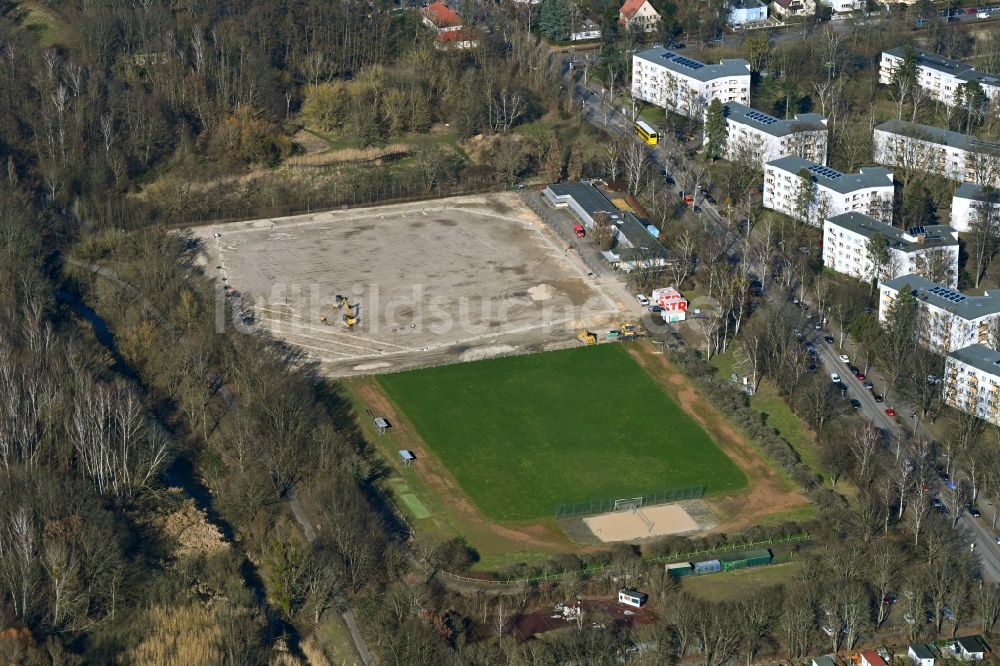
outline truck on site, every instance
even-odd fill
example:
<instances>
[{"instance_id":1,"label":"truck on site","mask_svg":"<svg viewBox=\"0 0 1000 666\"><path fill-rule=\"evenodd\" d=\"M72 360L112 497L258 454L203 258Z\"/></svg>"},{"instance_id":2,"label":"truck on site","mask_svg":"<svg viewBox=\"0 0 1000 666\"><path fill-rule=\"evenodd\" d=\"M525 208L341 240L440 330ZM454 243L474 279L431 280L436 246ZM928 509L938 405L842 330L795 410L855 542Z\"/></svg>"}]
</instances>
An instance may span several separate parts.
<instances>
[{"instance_id":1,"label":"truck on site","mask_svg":"<svg viewBox=\"0 0 1000 666\"><path fill-rule=\"evenodd\" d=\"M588 345L592 345L597 344L597 335L592 332L584 330L579 333L577 337L581 342Z\"/></svg>"},{"instance_id":2,"label":"truck on site","mask_svg":"<svg viewBox=\"0 0 1000 666\"><path fill-rule=\"evenodd\" d=\"M577 238L584 238L586 236L584 227L581 224L577 223L572 227Z\"/></svg>"}]
</instances>

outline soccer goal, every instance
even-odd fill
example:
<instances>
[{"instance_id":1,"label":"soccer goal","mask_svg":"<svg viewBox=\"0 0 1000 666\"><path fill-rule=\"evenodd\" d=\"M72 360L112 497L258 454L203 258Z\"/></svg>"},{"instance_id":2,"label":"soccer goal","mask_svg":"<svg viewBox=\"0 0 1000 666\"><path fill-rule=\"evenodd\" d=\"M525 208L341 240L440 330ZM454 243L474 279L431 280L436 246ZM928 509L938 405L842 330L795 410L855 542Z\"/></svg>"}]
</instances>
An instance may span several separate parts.
<instances>
[{"instance_id":1,"label":"soccer goal","mask_svg":"<svg viewBox=\"0 0 1000 666\"><path fill-rule=\"evenodd\" d=\"M643 497L635 497L633 498L616 499L614 505L614 512L630 510L635 511L643 505Z\"/></svg>"}]
</instances>

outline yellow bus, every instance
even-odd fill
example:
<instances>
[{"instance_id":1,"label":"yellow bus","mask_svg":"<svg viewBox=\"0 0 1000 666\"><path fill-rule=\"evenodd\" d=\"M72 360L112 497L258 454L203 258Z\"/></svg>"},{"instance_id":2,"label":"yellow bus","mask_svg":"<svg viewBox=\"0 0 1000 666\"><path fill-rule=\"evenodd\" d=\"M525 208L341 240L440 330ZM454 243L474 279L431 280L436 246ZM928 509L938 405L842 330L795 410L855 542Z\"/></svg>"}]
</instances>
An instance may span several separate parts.
<instances>
[{"instance_id":1,"label":"yellow bus","mask_svg":"<svg viewBox=\"0 0 1000 666\"><path fill-rule=\"evenodd\" d=\"M658 132L651 126L643 120L637 120L635 123L635 133L649 145L654 145L658 143Z\"/></svg>"}]
</instances>

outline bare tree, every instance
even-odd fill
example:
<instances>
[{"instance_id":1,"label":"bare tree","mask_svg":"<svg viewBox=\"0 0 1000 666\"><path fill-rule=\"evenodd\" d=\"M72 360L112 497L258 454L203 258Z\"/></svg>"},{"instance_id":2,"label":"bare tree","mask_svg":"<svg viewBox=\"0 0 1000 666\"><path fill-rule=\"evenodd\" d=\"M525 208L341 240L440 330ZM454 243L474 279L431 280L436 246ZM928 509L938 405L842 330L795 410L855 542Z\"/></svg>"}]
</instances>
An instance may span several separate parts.
<instances>
[{"instance_id":1,"label":"bare tree","mask_svg":"<svg viewBox=\"0 0 1000 666\"><path fill-rule=\"evenodd\" d=\"M632 137L626 144L623 150L623 161L625 173L628 180L629 190L633 193L638 193L649 164L649 150L647 145L636 137Z\"/></svg>"},{"instance_id":2,"label":"bare tree","mask_svg":"<svg viewBox=\"0 0 1000 666\"><path fill-rule=\"evenodd\" d=\"M849 440L848 445L855 457L857 462L858 477L864 484L870 482L870 476L874 469L874 464L878 454L882 447L882 431L873 425L870 421L854 430Z\"/></svg>"}]
</instances>

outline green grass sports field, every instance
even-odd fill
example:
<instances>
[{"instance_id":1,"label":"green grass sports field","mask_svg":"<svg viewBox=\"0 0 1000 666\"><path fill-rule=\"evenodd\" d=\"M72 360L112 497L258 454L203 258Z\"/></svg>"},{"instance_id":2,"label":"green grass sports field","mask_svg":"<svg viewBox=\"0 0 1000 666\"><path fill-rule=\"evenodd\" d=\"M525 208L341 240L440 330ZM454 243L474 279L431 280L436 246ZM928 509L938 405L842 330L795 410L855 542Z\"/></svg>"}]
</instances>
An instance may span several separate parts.
<instances>
[{"instance_id":1,"label":"green grass sports field","mask_svg":"<svg viewBox=\"0 0 1000 666\"><path fill-rule=\"evenodd\" d=\"M498 521L525 521L550 517L558 504L630 496L703 484L708 495L742 489L747 481L740 469L719 450L704 431L633 360L621 344L603 344L598 346L465 363L381 376L377 380L457 480L463 490L483 513Z\"/></svg>"}]
</instances>

